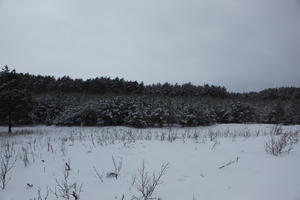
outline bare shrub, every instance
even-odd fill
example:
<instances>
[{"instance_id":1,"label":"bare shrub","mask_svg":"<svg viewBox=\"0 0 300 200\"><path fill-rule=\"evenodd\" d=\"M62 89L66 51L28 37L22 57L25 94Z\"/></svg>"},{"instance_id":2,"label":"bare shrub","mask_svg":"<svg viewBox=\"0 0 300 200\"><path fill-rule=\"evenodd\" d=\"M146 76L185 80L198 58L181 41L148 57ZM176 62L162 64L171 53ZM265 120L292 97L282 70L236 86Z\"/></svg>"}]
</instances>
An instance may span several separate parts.
<instances>
[{"instance_id":1,"label":"bare shrub","mask_svg":"<svg viewBox=\"0 0 300 200\"><path fill-rule=\"evenodd\" d=\"M135 139L136 140L133 133L131 129L127 131L126 130L127 140L133 143L135 143Z\"/></svg>"},{"instance_id":2,"label":"bare shrub","mask_svg":"<svg viewBox=\"0 0 300 200\"><path fill-rule=\"evenodd\" d=\"M196 130L193 135L193 139L197 142L199 138L199 134Z\"/></svg>"},{"instance_id":3,"label":"bare shrub","mask_svg":"<svg viewBox=\"0 0 300 200\"><path fill-rule=\"evenodd\" d=\"M215 141L217 139L218 135L218 133L211 130L209 130L208 134L210 142L211 141Z\"/></svg>"},{"instance_id":4,"label":"bare shrub","mask_svg":"<svg viewBox=\"0 0 300 200\"><path fill-rule=\"evenodd\" d=\"M167 136L167 140L170 142L172 142L176 140L177 138L177 133L174 131L172 131L171 128Z\"/></svg>"},{"instance_id":5,"label":"bare shrub","mask_svg":"<svg viewBox=\"0 0 300 200\"><path fill-rule=\"evenodd\" d=\"M277 125L273 126L270 132L270 135L279 135L283 134L283 129L281 124L275 124Z\"/></svg>"},{"instance_id":6,"label":"bare shrub","mask_svg":"<svg viewBox=\"0 0 300 200\"><path fill-rule=\"evenodd\" d=\"M255 134L257 137L261 135L261 129L259 127L259 129L255 131Z\"/></svg>"},{"instance_id":7,"label":"bare shrub","mask_svg":"<svg viewBox=\"0 0 300 200\"><path fill-rule=\"evenodd\" d=\"M152 133L150 132L148 132L145 137L145 140L152 140Z\"/></svg>"},{"instance_id":8,"label":"bare shrub","mask_svg":"<svg viewBox=\"0 0 300 200\"><path fill-rule=\"evenodd\" d=\"M22 129L24 130L17 130L10 133L8 132L0 132L0 137L12 136L19 135L27 135L34 134L34 131L30 130Z\"/></svg>"},{"instance_id":9,"label":"bare shrub","mask_svg":"<svg viewBox=\"0 0 300 200\"><path fill-rule=\"evenodd\" d=\"M216 139L215 139L214 144L211 146L210 150L213 151L216 147L216 146L220 144L220 142Z\"/></svg>"},{"instance_id":10,"label":"bare shrub","mask_svg":"<svg viewBox=\"0 0 300 200\"><path fill-rule=\"evenodd\" d=\"M98 170L97 171L96 167L93 167L95 173L97 178L99 179L102 184L104 181L103 176L104 178L104 173L100 174Z\"/></svg>"},{"instance_id":11,"label":"bare shrub","mask_svg":"<svg viewBox=\"0 0 300 200\"><path fill-rule=\"evenodd\" d=\"M165 137L166 133L163 131L160 136L160 140L163 141L164 141L166 136Z\"/></svg>"},{"instance_id":12,"label":"bare shrub","mask_svg":"<svg viewBox=\"0 0 300 200\"><path fill-rule=\"evenodd\" d=\"M22 149L22 152L20 156L21 156L21 160L23 161L25 167L27 167L30 163L28 155L28 149L25 147L20 148Z\"/></svg>"},{"instance_id":13,"label":"bare shrub","mask_svg":"<svg viewBox=\"0 0 300 200\"><path fill-rule=\"evenodd\" d=\"M92 144L95 149L96 146L95 139L94 138L94 134L92 132L90 136Z\"/></svg>"},{"instance_id":14,"label":"bare shrub","mask_svg":"<svg viewBox=\"0 0 300 200\"><path fill-rule=\"evenodd\" d=\"M113 155L112 158L112 159L114 167L114 171L107 173L106 177L108 178L113 177L117 179L118 179L120 172L122 168L122 159L121 159L117 162L114 157Z\"/></svg>"},{"instance_id":15,"label":"bare shrub","mask_svg":"<svg viewBox=\"0 0 300 200\"><path fill-rule=\"evenodd\" d=\"M21 130L16 130L14 134L17 135L27 135L32 134L35 132L33 130L23 129Z\"/></svg>"},{"instance_id":16,"label":"bare shrub","mask_svg":"<svg viewBox=\"0 0 300 200\"><path fill-rule=\"evenodd\" d=\"M275 129L277 130L272 130L273 135L270 135L268 140L265 144L265 151L275 156L278 156L284 153L289 153L292 151L293 147L297 142L298 144L298 133L296 132L289 132L281 133L281 135L276 135L276 133L278 133L282 130L278 129Z\"/></svg>"},{"instance_id":17,"label":"bare shrub","mask_svg":"<svg viewBox=\"0 0 300 200\"><path fill-rule=\"evenodd\" d=\"M80 194L82 191L82 184L78 184L77 181L73 180L71 180L70 176L71 166L70 168L70 163L66 163L63 175L63 177L60 181L56 179L56 184L54 194L57 197L55 198L59 198L67 200L71 200L72 198L75 200L79 200L80 198Z\"/></svg>"},{"instance_id":18,"label":"bare shrub","mask_svg":"<svg viewBox=\"0 0 300 200\"><path fill-rule=\"evenodd\" d=\"M250 138L252 135L250 130L247 126L246 128L245 126L244 131L242 131L242 136L246 138Z\"/></svg>"},{"instance_id":19,"label":"bare shrub","mask_svg":"<svg viewBox=\"0 0 300 200\"><path fill-rule=\"evenodd\" d=\"M53 147L51 143L51 139L49 136L47 139L47 152L50 152L50 149L53 154Z\"/></svg>"},{"instance_id":20,"label":"bare shrub","mask_svg":"<svg viewBox=\"0 0 300 200\"><path fill-rule=\"evenodd\" d=\"M13 158L14 153L14 149L13 144L7 143L4 146L3 150L2 148L1 159L0 167L1 169L0 174L0 178L1 188L4 190L8 182L10 181L11 177L8 177L8 173L13 169L17 160L17 157Z\"/></svg>"},{"instance_id":21,"label":"bare shrub","mask_svg":"<svg viewBox=\"0 0 300 200\"><path fill-rule=\"evenodd\" d=\"M138 177L137 177L135 182L137 183L137 189L140 193L140 196L134 196L133 195L132 200L144 200L157 199L153 197L153 194L156 188L161 184L162 184L161 179L166 173L168 168L169 168L169 164L167 163L165 164L164 162L161 166L161 170L157 173L155 173L153 172L151 176L149 172L146 171L146 169L145 163L143 160L142 166L139 170L138 168Z\"/></svg>"},{"instance_id":22,"label":"bare shrub","mask_svg":"<svg viewBox=\"0 0 300 200\"><path fill-rule=\"evenodd\" d=\"M135 185L137 177L138 176L134 175L132 176L131 185L134 186Z\"/></svg>"}]
</instances>

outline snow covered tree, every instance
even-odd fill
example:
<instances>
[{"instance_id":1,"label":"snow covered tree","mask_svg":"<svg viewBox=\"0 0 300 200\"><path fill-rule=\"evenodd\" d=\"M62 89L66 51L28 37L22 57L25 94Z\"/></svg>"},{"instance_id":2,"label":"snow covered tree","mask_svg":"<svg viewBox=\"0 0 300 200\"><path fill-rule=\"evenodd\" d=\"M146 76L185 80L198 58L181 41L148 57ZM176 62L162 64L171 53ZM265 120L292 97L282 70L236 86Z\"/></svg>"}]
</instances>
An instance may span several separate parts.
<instances>
[{"instance_id":1,"label":"snow covered tree","mask_svg":"<svg viewBox=\"0 0 300 200\"><path fill-rule=\"evenodd\" d=\"M276 103L273 107L273 108L269 115L269 121L272 123L282 123L284 122L285 114L286 114L285 111L284 104L280 103Z\"/></svg>"}]
</instances>

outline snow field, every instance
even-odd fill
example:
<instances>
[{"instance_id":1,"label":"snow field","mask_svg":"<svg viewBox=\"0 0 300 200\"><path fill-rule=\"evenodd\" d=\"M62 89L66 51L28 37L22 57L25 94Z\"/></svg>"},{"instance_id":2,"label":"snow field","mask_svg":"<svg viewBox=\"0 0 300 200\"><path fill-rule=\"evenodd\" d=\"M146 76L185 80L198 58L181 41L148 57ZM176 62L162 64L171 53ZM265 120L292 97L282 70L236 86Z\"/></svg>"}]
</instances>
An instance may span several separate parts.
<instances>
[{"instance_id":1,"label":"snow field","mask_svg":"<svg viewBox=\"0 0 300 200\"><path fill-rule=\"evenodd\" d=\"M142 197L138 190L140 177L139 172L144 160L147 173L152 176L152 172L158 173L161 169L161 165L168 163L168 168L166 174L162 176L160 183L156 188L152 197L168 200L204 199L209 200L229 199L234 200L264 200L268 199L277 200L300 200L300 147L299 143L295 145L291 153L276 157L265 152L265 144L273 125L255 124L242 125L238 124L222 124L208 127L186 128L163 128L137 129L122 127L51 127L41 126L16 128L13 130L23 133L12 136L0 135L1 153L3 155L6 144L13 144L14 148L13 156L17 157L17 161L8 175L11 179L4 190L0 190L0 200L24 200L37 199L39 188L43 197L49 191L48 200L56 199L55 190L63 178L67 162L71 168L69 178L70 183L83 184L79 199L86 200L133 199L133 197ZM112 157L123 165L117 178L107 178L106 174L114 171ZM284 126L284 131L300 131L300 126ZM95 168L102 178L103 182L96 176ZM7 127L1 127L0 132L4 132ZM26 167L24 157L28 158ZM71 195L69 199L75 199Z\"/></svg>"}]
</instances>

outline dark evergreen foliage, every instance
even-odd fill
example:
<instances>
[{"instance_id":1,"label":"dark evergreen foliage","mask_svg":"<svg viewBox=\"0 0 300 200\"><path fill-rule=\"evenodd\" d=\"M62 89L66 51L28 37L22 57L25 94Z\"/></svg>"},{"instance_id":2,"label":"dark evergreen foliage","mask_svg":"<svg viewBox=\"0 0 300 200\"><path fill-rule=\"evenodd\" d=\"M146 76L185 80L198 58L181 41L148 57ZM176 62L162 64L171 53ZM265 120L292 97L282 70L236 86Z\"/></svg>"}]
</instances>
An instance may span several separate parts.
<instances>
[{"instance_id":1,"label":"dark evergreen foliage","mask_svg":"<svg viewBox=\"0 0 300 200\"><path fill-rule=\"evenodd\" d=\"M260 92L238 93L231 93L227 91L225 87L211 85L195 86L190 83L182 84L183 85L166 83L162 84L143 85L143 82L138 83L137 81L127 81L118 78L112 79L107 77L103 77L85 80L79 79L73 79L67 76L62 77L57 79L51 76L44 76L19 73L17 75L27 89L31 92L36 94L51 93L64 93L99 94L104 94L131 95L135 94L142 95L155 95L175 97L179 96L184 97L188 96L195 97L233 98L246 99L250 98L253 99L264 99L271 100L278 99L282 100L295 99L300 99L300 88L293 87L277 88L266 89Z\"/></svg>"},{"instance_id":2,"label":"dark evergreen foliage","mask_svg":"<svg viewBox=\"0 0 300 200\"><path fill-rule=\"evenodd\" d=\"M8 110L14 113L12 119L15 124L32 123L36 124L92 126L123 125L137 127L171 126L175 124L183 126L193 126L206 125L214 123L271 123L300 124L300 88L295 87L266 89L260 92L242 93L233 93L227 92L226 88L211 85L196 86L189 83L181 85L177 84L173 85L168 83L148 85L134 81L127 81L118 78L112 79L105 77L85 80L79 79L72 79L67 76L57 79L50 76L40 76L18 73L5 67L1 73L0 86L1 90L0 103L2 117L0 122L5 123L8 119ZM30 110L31 101L29 96L32 95L32 110ZM31 91L29 95L26 91Z\"/></svg>"},{"instance_id":3,"label":"dark evergreen foliage","mask_svg":"<svg viewBox=\"0 0 300 200\"><path fill-rule=\"evenodd\" d=\"M22 124L31 121L29 116L31 108L31 99L29 95L24 88L22 83L19 79L17 74L16 74L15 70L10 70L6 65L2 70L0 74L0 117L1 121L7 121L8 127L8 132L11 132L12 123Z\"/></svg>"}]
</instances>

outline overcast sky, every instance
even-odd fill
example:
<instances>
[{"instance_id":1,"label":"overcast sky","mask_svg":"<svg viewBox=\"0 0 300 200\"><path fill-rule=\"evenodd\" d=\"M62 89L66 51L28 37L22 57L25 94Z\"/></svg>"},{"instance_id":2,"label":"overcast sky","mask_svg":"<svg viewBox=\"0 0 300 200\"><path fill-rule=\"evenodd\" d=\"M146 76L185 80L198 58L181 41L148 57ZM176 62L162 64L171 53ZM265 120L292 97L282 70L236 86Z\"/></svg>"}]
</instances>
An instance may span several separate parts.
<instances>
[{"instance_id":1,"label":"overcast sky","mask_svg":"<svg viewBox=\"0 0 300 200\"><path fill-rule=\"evenodd\" d=\"M0 66L8 65L20 72L27 72L35 74L52 75L57 77L68 75L74 78L90 78L98 76L120 77L129 80L142 81L147 84L159 82L183 83L188 82L201 85L206 83L225 86L229 91L254 91L270 87L289 86L300 86L300 0L139 0L0 0Z\"/></svg>"}]
</instances>

